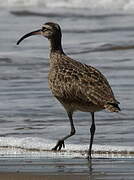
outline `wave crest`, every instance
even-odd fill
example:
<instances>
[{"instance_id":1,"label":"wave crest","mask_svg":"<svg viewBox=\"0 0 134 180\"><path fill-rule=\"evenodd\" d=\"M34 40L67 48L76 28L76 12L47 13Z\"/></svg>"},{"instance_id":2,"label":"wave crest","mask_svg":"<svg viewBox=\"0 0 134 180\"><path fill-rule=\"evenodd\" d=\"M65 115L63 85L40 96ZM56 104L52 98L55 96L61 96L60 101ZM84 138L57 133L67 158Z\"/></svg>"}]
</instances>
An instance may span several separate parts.
<instances>
[{"instance_id":1,"label":"wave crest","mask_svg":"<svg viewBox=\"0 0 134 180\"><path fill-rule=\"evenodd\" d=\"M28 0L0 0L0 6L4 6L7 7L12 6L27 7L31 6L42 7L46 7L53 8L57 7L74 8L87 8L94 9L98 8L103 9L120 9L127 10L134 9L134 1L132 0L127 1L125 0L121 0L117 1L113 0L99 0L101 1L95 0L67 0L69 1L64 0L60 0L54 1L56 0L32 0L26 1Z\"/></svg>"}]
</instances>

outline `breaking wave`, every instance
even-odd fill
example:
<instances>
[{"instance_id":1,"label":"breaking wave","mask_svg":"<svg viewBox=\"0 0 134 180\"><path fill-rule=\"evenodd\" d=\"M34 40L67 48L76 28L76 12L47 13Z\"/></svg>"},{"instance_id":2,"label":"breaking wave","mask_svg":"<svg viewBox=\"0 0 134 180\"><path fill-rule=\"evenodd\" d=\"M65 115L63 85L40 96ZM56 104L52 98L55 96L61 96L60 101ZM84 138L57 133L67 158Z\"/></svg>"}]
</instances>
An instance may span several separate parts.
<instances>
[{"instance_id":1,"label":"breaking wave","mask_svg":"<svg viewBox=\"0 0 134 180\"><path fill-rule=\"evenodd\" d=\"M55 152L51 151L52 147L56 144L55 143L50 141L51 140L45 140L41 138L26 137L26 138L6 137L0 137L0 155L5 155L3 156L10 155L21 155L19 154L26 155L30 155L39 156L41 155L49 157L74 157L86 157L87 149L88 149L88 145L66 144L66 148L62 150L59 152ZM122 146L117 146L99 145L94 145L93 148L93 155L94 157L109 158L130 158L134 157L134 147Z\"/></svg>"}]
</instances>

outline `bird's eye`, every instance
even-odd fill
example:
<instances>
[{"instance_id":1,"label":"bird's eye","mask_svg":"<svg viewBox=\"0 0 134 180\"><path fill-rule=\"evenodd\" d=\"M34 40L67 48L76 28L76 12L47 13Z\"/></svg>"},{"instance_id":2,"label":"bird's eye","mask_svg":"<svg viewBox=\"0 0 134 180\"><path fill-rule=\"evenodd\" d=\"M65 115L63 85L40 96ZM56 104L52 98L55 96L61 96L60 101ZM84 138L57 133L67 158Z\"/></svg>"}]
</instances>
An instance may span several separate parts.
<instances>
[{"instance_id":1,"label":"bird's eye","mask_svg":"<svg viewBox=\"0 0 134 180\"><path fill-rule=\"evenodd\" d=\"M44 32L48 29L46 27L42 27L42 31Z\"/></svg>"},{"instance_id":2,"label":"bird's eye","mask_svg":"<svg viewBox=\"0 0 134 180\"><path fill-rule=\"evenodd\" d=\"M47 31L51 31L51 29L44 27L42 27L42 31L44 32Z\"/></svg>"}]
</instances>

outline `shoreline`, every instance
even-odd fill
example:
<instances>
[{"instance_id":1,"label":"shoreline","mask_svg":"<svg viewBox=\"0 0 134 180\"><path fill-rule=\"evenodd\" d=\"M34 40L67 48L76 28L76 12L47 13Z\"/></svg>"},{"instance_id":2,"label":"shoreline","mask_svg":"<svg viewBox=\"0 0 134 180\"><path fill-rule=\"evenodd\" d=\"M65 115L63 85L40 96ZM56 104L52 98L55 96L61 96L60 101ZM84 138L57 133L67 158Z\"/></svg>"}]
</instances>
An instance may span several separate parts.
<instances>
[{"instance_id":1,"label":"shoreline","mask_svg":"<svg viewBox=\"0 0 134 180\"><path fill-rule=\"evenodd\" d=\"M37 157L33 158L27 157L10 157L6 156L8 157L0 157L0 180L69 180L88 180L97 179L102 180L121 179L125 179L133 180L134 174L134 158L94 158L90 161L85 160L87 159L73 158L55 158Z\"/></svg>"}]
</instances>

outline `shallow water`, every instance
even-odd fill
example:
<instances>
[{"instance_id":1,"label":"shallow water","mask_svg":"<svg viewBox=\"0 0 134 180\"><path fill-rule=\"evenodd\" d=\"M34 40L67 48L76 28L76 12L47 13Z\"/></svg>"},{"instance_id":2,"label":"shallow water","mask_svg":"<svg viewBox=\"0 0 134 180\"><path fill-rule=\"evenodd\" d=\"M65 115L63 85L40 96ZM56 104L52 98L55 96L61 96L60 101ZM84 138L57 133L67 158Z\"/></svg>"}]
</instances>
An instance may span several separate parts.
<instances>
[{"instance_id":1,"label":"shallow water","mask_svg":"<svg viewBox=\"0 0 134 180\"><path fill-rule=\"evenodd\" d=\"M49 66L48 59L49 49L47 40L38 36L27 39L18 46L16 44L17 40L23 35L39 28L44 23L48 21L58 22L61 26L63 34L63 41L64 51L71 57L84 63L89 64L99 69L108 79L116 97L120 102L120 106L123 112L117 113L110 113L103 111L95 114L97 128L95 136L93 150L97 152L104 151L104 156L115 156L118 151L121 157L123 152L123 156L133 157L134 151L134 140L133 121L134 113L133 109L134 105L134 62L133 58L134 38L134 24L133 20L134 16L133 12L115 9L101 9L60 8L55 9L42 7L15 7L1 8L0 15L0 22L1 26L0 31L0 107L0 138L1 154L3 154L3 147L6 147L7 154L17 154L19 148L23 151L30 149L34 149L38 151L49 150L53 147L59 137L61 137L68 133L70 129L67 116L63 108L52 95L48 87L47 79ZM89 113L78 112L74 114L74 120L76 128L76 135L66 141L66 147L67 151L72 151L73 156L78 156L85 155L85 151L88 147L89 141L89 130L91 123L91 118ZM76 155L74 149L79 151L80 153ZM82 148L84 144L84 151ZM98 156L96 153L94 156Z\"/></svg>"}]
</instances>

